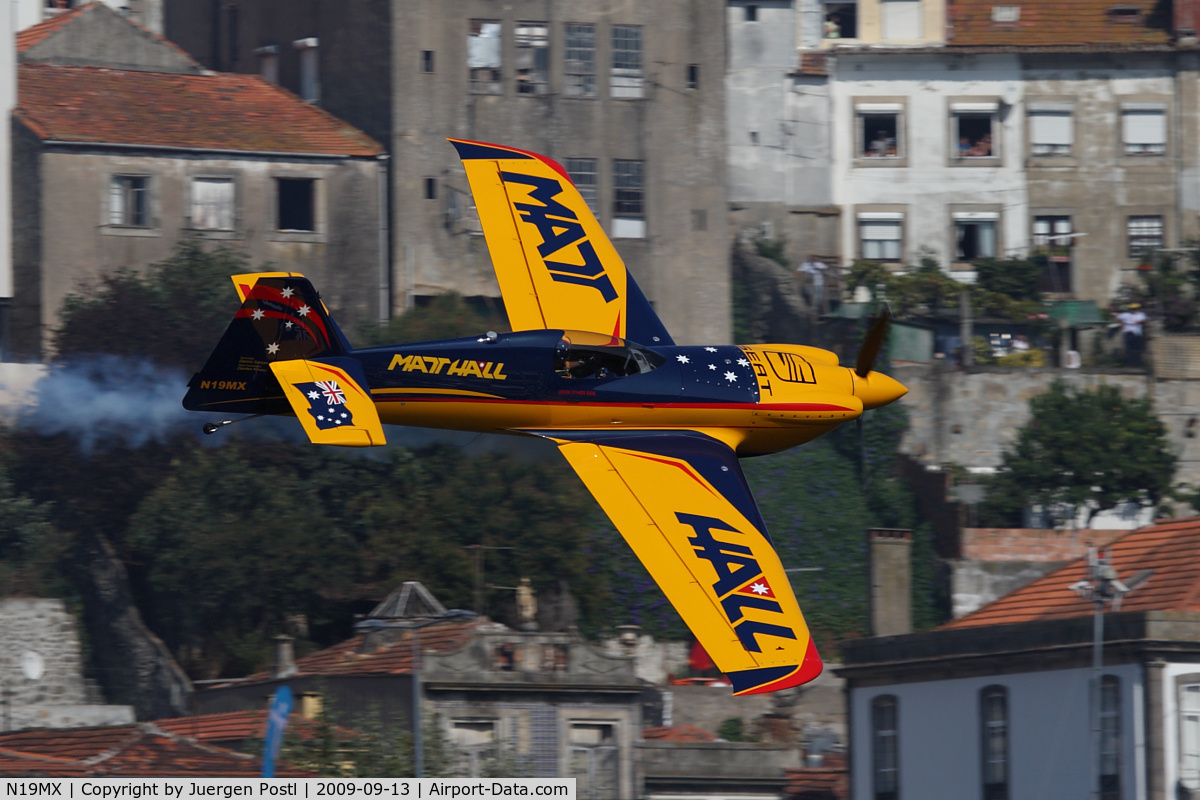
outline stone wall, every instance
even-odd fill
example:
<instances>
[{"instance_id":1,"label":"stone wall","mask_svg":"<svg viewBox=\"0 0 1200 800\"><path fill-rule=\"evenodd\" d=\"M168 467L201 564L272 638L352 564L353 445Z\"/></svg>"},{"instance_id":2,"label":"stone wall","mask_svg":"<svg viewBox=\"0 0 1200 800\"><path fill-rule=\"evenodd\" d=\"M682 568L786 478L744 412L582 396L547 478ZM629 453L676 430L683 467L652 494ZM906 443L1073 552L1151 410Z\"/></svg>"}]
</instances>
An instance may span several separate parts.
<instances>
[{"instance_id":1,"label":"stone wall","mask_svg":"<svg viewBox=\"0 0 1200 800\"><path fill-rule=\"evenodd\" d=\"M1125 397L1151 397L1155 410L1167 428L1169 441L1180 462L1175 481L1200 485L1200 438L1189 437L1188 420L1200 417L1200 381L1156 380L1140 372L1014 368L977 368L967 373L941 365L897 367L893 375L910 389L901 402L908 412L909 427L901 441L901 451L927 467L953 463L969 468L997 468L1004 451L1014 441L1017 430L1029 420L1029 399L1045 391L1056 378L1074 388L1091 389L1101 385L1117 386Z\"/></svg>"}]
</instances>

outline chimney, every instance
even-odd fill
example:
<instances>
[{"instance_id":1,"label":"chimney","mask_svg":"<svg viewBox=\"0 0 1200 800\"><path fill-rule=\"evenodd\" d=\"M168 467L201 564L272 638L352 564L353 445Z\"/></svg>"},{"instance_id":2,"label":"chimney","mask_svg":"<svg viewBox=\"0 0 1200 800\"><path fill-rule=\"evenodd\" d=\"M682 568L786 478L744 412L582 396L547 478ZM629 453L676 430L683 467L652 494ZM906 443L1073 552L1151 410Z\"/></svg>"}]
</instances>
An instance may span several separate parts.
<instances>
[{"instance_id":1,"label":"chimney","mask_svg":"<svg viewBox=\"0 0 1200 800\"><path fill-rule=\"evenodd\" d=\"M867 531L870 592L869 612L871 636L884 636L909 633L912 627L911 616L911 556L912 530L878 528Z\"/></svg>"},{"instance_id":2,"label":"chimney","mask_svg":"<svg viewBox=\"0 0 1200 800\"><path fill-rule=\"evenodd\" d=\"M273 638L275 643L274 652L273 678L286 678L298 672L294 660L293 637L286 635L278 635Z\"/></svg>"},{"instance_id":3,"label":"chimney","mask_svg":"<svg viewBox=\"0 0 1200 800\"><path fill-rule=\"evenodd\" d=\"M1172 3L1173 15L1173 28L1176 45L1193 47L1197 45L1197 30L1200 25L1200 3L1196 0L1176 0Z\"/></svg>"}]
</instances>

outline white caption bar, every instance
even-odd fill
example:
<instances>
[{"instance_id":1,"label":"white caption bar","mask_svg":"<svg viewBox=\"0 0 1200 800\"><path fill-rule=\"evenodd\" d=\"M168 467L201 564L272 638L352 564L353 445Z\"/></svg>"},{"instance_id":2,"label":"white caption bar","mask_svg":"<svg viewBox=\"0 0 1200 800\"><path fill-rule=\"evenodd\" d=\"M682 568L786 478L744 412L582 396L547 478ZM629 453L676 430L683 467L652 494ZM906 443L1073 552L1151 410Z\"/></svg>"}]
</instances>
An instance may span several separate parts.
<instances>
[{"instance_id":1,"label":"white caption bar","mask_svg":"<svg viewBox=\"0 0 1200 800\"><path fill-rule=\"evenodd\" d=\"M425 800L456 800L460 798L500 798L519 797L576 800L576 779L473 778L371 779L292 778L256 779L122 778L22 779L0 779L0 799L19 798L63 798L67 800L141 800L145 798L230 800L234 798L302 798L314 800L355 798Z\"/></svg>"}]
</instances>

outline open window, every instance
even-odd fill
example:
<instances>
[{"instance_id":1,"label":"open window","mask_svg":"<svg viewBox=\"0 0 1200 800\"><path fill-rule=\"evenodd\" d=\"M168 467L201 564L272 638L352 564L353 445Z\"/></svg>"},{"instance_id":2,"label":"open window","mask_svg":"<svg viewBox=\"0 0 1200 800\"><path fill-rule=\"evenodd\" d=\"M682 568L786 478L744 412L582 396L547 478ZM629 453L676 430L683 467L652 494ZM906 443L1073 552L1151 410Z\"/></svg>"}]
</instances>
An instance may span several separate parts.
<instances>
[{"instance_id":1,"label":"open window","mask_svg":"<svg viewBox=\"0 0 1200 800\"><path fill-rule=\"evenodd\" d=\"M583 332L567 332L556 346L554 354L554 369L560 377L569 379L602 380L647 373L664 364L665 358L651 350L627 343L618 338Z\"/></svg>"},{"instance_id":2,"label":"open window","mask_svg":"<svg viewBox=\"0 0 1200 800\"><path fill-rule=\"evenodd\" d=\"M127 227L150 227L149 200L149 177L144 175L115 175L110 178L109 193L109 225Z\"/></svg>"},{"instance_id":3,"label":"open window","mask_svg":"<svg viewBox=\"0 0 1200 800\"><path fill-rule=\"evenodd\" d=\"M964 102L951 104L951 116L953 126L954 158L964 160L997 158L998 154L998 102Z\"/></svg>"},{"instance_id":4,"label":"open window","mask_svg":"<svg viewBox=\"0 0 1200 800\"><path fill-rule=\"evenodd\" d=\"M516 51L515 64L516 90L518 94L541 95L548 93L549 48L548 28L545 22L521 22L516 25L515 38Z\"/></svg>"},{"instance_id":5,"label":"open window","mask_svg":"<svg viewBox=\"0 0 1200 800\"><path fill-rule=\"evenodd\" d=\"M470 79L470 92L480 94L501 94L501 22L495 21L472 19L469 24L468 49L468 67Z\"/></svg>"},{"instance_id":6,"label":"open window","mask_svg":"<svg viewBox=\"0 0 1200 800\"><path fill-rule=\"evenodd\" d=\"M903 107L901 103L866 102L856 104L856 158L876 160L882 162L888 159L899 159L904 156L903 125Z\"/></svg>"},{"instance_id":7,"label":"open window","mask_svg":"<svg viewBox=\"0 0 1200 800\"><path fill-rule=\"evenodd\" d=\"M282 231L312 232L316 231L315 190L315 180L310 178L277 178L277 203L278 213L277 230Z\"/></svg>"},{"instance_id":8,"label":"open window","mask_svg":"<svg viewBox=\"0 0 1200 800\"><path fill-rule=\"evenodd\" d=\"M956 261L968 263L980 258L994 258L997 254L997 230L998 212L957 212L952 215L955 228Z\"/></svg>"},{"instance_id":9,"label":"open window","mask_svg":"<svg viewBox=\"0 0 1200 800\"><path fill-rule=\"evenodd\" d=\"M823 24L822 37L827 40L854 39L858 38L857 23L857 2L826 2L823 7Z\"/></svg>"}]
</instances>

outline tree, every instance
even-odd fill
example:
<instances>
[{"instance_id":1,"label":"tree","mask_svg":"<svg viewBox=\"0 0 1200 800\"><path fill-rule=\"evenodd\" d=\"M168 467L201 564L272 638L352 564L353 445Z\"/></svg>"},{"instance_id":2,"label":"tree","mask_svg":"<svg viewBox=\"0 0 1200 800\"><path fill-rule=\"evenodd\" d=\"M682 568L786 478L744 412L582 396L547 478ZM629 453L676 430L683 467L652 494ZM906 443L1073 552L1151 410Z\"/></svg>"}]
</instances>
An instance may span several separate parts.
<instances>
[{"instance_id":1,"label":"tree","mask_svg":"<svg viewBox=\"0 0 1200 800\"><path fill-rule=\"evenodd\" d=\"M414 307L392 320L385 326L364 324L358 333L356 346L383 345L472 336L491 330L504 333L510 329L502 310L493 306L472 303L458 293L451 292L433 297L427 305Z\"/></svg>"},{"instance_id":2,"label":"tree","mask_svg":"<svg viewBox=\"0 0 1200 800\"><path fill-rule=\"evenodd\" d=\"M1170 491L1177 460L1168 447L1164 425L1154 414L1149 399L1125 399L1116 387L1102 385L1093 390L1073 390L1057 381L1047 391L1031 400L1031 421L1019 431L1014 446L1004 454L1002 466L990 483L987 505L991 514L1014 522L1024 507L1065 505L1077 512L1087 510L1089 523L1095 514L1124 502L1135 502L1147 507L1159 503Z\"/></svg>"},{"instance_id":3,"label":"tree","mask_svg":"<svg viewBox=\"0 0 1200 800\"><path fill-rule=\"evenodd\" d=\"M9 470L12 459L9 449L3 447L0 451L0 597L18 594L41 596L62 596L68 591L59 571L60 563L65 555L68 541L50 522L50 508L16 492L9 478Z\"/></svg>"}]
</instances>

